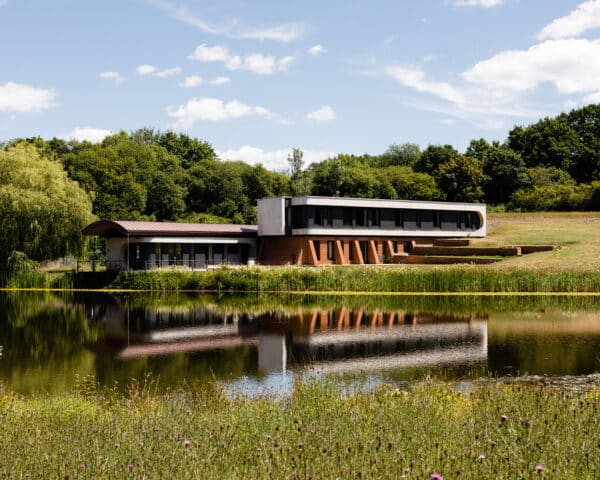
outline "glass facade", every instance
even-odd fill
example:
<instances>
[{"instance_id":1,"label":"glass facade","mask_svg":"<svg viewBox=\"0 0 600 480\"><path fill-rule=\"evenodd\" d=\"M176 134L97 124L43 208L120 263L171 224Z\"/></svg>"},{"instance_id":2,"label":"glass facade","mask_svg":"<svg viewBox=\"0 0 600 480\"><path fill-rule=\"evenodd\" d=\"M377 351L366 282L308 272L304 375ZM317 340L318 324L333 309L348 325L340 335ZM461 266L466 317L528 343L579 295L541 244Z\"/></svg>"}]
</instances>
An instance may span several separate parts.
<instances>
[{"instance_id":1,"label":"glass facade","mask_svg":"<svg viewBox=\"0 0 600 480\"><path fill-rule=\"evenodd\" d=\"M394 209L386 208L339 207L300 205L286 209L286 223L293 229L325 228L332 229L361 229L413 231L417 230L430 231L474 231L481 228L481 217L475 212L436 210Z\"/></svg>"},{"instance_id":2,"label":"glass facade","mask_svg":"<svg viewBox=\"0 0 600 480\"><path fill-rule=\"evenodd\" d=\"M248 262L248 244L205 244L155 243L131 242L129 246L129 265L132 270L141 270L172 266L182 266L192 268L205 268L212 265L226 264L244 264Z\"/></svg>"}]
</instances>

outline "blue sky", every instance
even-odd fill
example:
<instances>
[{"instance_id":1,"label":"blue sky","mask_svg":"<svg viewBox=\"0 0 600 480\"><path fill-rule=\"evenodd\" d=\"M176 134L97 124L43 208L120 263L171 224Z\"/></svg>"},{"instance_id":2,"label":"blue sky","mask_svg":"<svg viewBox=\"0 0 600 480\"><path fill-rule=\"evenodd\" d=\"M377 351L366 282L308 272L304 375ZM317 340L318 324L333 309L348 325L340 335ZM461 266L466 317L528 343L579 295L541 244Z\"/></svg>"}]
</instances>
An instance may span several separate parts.
<instances>
[{"instance_id":1,"label":"blue sky","mask_svg":"<svg viewBox=\"0 0 600 480\"><path fill-rule=\"evenodd\" d=\"M381 153L392 143L451 144L463 151L472 138L505 139L510 128L600 100L600 0L480 0L262 1L120 0L86 1L0 0L0 140L30 136L76 138L97 141L108 133L148 126L162 130L174 129L211 142L222 158L240 159L277 169L286 168L285 158L292 147L302 148L309 163L336 153Z\"/></svg>"}]
</instances>

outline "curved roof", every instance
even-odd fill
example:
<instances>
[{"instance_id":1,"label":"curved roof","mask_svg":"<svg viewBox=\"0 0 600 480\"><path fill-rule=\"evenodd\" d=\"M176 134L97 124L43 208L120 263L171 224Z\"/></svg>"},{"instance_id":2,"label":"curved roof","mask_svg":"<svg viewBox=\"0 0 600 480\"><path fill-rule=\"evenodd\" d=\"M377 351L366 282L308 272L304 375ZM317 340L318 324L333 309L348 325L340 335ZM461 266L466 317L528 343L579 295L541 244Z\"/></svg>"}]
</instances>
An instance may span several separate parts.
<instances>
[{"instance_id":1,"label":"curved roof","mask_svg":"<svg viewBox=\"0 0 600 480\"><path fill-rule=\"evenodd\" d=\"M256 225L218 224L184 223L170 222L126 221L99 220L85 227L81 232L85 235L96 235L110 237L133 236L145 236L147 235L158 236L256 236L257 229Z\"/></svg>"}]
</instances>

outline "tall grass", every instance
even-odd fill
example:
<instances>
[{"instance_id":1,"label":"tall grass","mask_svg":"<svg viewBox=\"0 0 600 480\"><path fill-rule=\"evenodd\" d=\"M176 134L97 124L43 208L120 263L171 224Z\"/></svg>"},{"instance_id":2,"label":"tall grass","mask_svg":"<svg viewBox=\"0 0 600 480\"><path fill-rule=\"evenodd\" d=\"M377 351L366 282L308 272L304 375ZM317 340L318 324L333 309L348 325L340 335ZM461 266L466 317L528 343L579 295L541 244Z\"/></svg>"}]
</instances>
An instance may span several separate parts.
<instances>
[{"instance_id":1,"label":"tall grass","mask_svg":"<svg viewBox=\"0 0 600 480\"><path fill-rule=\"evenodd\" d=\"M580 394L541 387L485 385L463 394L445 385L425 384L406 391L384 388L352 395L341 394L338 384L327 382L298 384L292 396L284 400L228 398L214 385L159 396L145 385L133 384L127 395L98 391L91 382L82 382L77 392L70 396L21 398L9 393L0 393L0 478L244 478L263 479L338 478L425 479L436 478L495 479L535 478L576 479L597 479L600 475L600 391L599 387Z\"/></svg>"},{"instance_id":2,"label":"tall grass","mask_svg":"<svg viewBox=\"0 0 600 480\"><path fill-rule=\"evenodd\" d=\"M270 268L260 267L238 268L221 268L204 272L178 271L153 271L121 273L113 283L114 287L148 290L201 290L224 291L270 291L289 292L293 291L386 292L600 292L600 271L554 271L510 269L499 270L482 266L427 266L422 268L398 267L380 267L372 266L312 268L308 267L288 267Z\"/></svg>"}]
</instances>

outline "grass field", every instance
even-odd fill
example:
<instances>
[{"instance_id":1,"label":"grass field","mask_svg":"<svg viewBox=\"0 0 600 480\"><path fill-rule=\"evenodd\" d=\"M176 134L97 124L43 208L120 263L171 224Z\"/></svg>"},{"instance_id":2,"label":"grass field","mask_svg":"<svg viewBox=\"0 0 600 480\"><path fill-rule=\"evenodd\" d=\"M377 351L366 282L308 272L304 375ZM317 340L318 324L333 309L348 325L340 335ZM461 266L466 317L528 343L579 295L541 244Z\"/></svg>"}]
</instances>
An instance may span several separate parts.
<instances>
[{"instance_id":1,"label":"grass field","mask_svg":"<svg viewBox=\"0 0 600 480\"><path fill-rule=\"evenodd\" d=\"M475 245L561 245L563 249L552 252L544 252L509 258L488 268L500 269L511 268L526 269L600 271L600 212L539 212L537 213L490 213L488 217L488 235L486 239L473 241Z\"/></svg>"},{"instance_id":2,"label":"grass field","mask_svg":"<svg viewBox=\"0 0 600 480\"><path fill-rule=\"evenodd\" d=\"M21 398L6 392L0 394L0 478L78 478L327 479L371 478L384 479L483 479L599 479L600 472L600 387L577 393L545 387L487 384L463 394L444 384L425 384L401 391L388 386L368 393L344 394L334 382L299 384L290 399L229 399L216 388L190 389L165 395L154 395L151 390L134 383L126 396L94 391L93 382L83 382L78 392L70 396Z\"/></svg>"}]
</instances>

